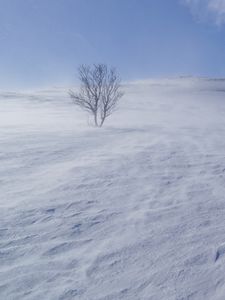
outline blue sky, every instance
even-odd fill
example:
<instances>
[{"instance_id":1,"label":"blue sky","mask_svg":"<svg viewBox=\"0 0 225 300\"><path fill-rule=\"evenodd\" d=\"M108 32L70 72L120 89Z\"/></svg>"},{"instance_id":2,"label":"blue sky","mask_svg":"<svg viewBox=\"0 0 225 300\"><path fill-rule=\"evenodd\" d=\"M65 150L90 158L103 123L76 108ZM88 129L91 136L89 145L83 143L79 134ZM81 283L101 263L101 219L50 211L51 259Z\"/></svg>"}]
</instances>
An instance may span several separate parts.
<instances>
[{"instance_id":1,"label":"blue sky","mask_svg":"<svg viewBox=\"0 0 225 300\"><path fill-rule=\"evenodd\" d=\"M70 84L76 81L76 67L82 63L90 63L103 62L117 67L123 79L132 80L153 77L161 77L187 75L214 77L225 77L225 0L0 0L0 88L23 88Z\"/></svg>"}]
</instances>

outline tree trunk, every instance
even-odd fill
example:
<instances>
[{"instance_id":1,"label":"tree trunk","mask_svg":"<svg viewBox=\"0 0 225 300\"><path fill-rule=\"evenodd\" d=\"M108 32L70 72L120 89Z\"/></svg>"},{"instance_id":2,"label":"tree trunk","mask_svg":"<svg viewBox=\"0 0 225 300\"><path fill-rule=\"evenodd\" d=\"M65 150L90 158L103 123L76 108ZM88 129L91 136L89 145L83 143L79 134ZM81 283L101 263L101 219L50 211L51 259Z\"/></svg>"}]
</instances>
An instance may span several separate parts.
<instances>
[{"instance_id":1,"label":"tree trunk","mask_svg":"<svg viewBox=\"0 0 225 300\"><path fill-rule=\"evenodd\" d=\"M102 117L101 122L99 126L99 127L103 127L102 126L104 122L106 117L104 117L106 116Z\"/></svg>"},{"instance_id":2,"label":"tree trunk","mask_svg":"<svg viewBox=\"0 0 225 300\"><path fill-rule=\"evenodd\" d=\"M96 112L94 115L94 122L96 127L99 127L98 123L97 114Z\"/></svg>"}]
</instances>

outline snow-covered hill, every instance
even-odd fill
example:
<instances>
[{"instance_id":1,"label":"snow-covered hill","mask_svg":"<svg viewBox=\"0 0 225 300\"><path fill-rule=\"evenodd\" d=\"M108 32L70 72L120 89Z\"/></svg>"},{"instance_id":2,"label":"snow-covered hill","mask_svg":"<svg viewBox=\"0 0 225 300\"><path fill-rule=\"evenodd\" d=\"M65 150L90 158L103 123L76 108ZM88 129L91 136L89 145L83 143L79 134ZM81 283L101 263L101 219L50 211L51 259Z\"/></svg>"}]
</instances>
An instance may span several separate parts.
<instances>
[{"instance_id":1,"label":"snow-covered hill","mask_svg":"<svg viewBox=\"0 0 225 300\"><path fill-rule=\"evenodd\" d=\"M119 110L109 119L104 128L96 129L86 124L91 121L73 105L63 89L23 93L1 92L0 103L0 300L36 299L63 300L69 299L90 300L117 300L122 299L145 300L225 300L225 80L182 78L179 79L153 80L129 83L124 86L126 93L120 104Z\"/></svg>"}]
</instances>

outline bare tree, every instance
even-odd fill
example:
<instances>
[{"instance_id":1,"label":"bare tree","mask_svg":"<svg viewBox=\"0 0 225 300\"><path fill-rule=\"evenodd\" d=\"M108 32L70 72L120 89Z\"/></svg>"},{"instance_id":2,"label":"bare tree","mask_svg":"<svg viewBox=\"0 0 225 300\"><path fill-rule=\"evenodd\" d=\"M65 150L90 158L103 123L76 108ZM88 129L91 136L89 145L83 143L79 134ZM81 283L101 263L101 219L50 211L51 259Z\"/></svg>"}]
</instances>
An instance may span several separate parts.
<instances>
[{"instance_id":1,"label":"bare tree","mask_svg":"<svg viewBox=\"0 0 225 300\"><path fill-rule=\"evenodd\" d=\"M104 64L94 64L93 66L81 65L78 70L79 75L79 79L81 83L80 91L77 93L71 90L69 92L70 97L72 98L75 104L83 109L89 113L93 115L94 121L95 126L101 127L107 117L113 113L119 100L123 95L120 83L121 81L117 73L115 68L109 68Z\"/></svg>"}]
</instances>

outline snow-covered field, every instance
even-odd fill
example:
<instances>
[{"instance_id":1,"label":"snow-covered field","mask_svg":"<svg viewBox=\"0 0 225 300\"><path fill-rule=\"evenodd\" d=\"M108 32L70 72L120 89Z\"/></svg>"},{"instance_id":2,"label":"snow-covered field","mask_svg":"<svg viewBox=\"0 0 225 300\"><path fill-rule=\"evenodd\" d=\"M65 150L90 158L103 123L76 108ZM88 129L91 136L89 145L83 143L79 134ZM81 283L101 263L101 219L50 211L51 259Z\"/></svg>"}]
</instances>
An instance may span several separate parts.
<instances>
[{"instance_id":1,"label":"snow-covered field","mask_svg":"<svg viewBox=\"0 0 225 300\"><path fill-rule=\"evenodd\" d=\"M78 299L83 300L117 300L122 299L145 300L225 300L225 80L181 78L138 82L125 85L126 95L121 101L119 110L110 118L102 129L96 129L87 125L88 118L73 105L63 89L25 93L1 92L0 101L0 300L46 300Z\"/></svg>"}]
</instances>

